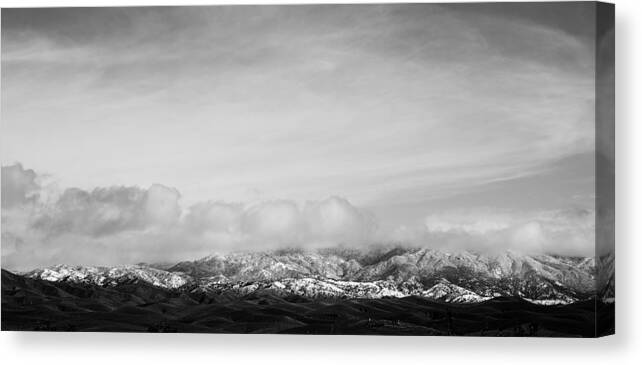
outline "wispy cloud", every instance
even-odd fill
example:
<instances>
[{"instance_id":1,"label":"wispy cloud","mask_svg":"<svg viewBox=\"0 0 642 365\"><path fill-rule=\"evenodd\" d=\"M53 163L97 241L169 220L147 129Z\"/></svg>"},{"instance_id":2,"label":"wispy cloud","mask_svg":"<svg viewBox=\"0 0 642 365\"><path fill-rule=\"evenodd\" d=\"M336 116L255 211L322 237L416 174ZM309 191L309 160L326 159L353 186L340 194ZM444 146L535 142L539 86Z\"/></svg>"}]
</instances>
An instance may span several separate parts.
<instances>
[{"instance_id":1,"label":"wispy cloud","mask_svg":"<svg viewBox=\"0 0 642 365\"><path fill-rule=\"evenodd\" d=\"M579 37L554 27L494 14L473 18L453 7L419 6L226 7L87 10L58 9L6 12L3 21L3 158L6 164L18 160L40 170L56 171L67 185L86 187L134 182L145 186L160 181L183 187L184 199L196 201L201 195L241 200L248 189L258 190L271 199L321 197L340 194L360 203L381 202L387 192L402 194L410 201L431 195L463 192L474 183L535 174L561 158L593 149L593 97L592 48ZM59 14L66 22L28 22Z\"/></svg>"}]
</instances>

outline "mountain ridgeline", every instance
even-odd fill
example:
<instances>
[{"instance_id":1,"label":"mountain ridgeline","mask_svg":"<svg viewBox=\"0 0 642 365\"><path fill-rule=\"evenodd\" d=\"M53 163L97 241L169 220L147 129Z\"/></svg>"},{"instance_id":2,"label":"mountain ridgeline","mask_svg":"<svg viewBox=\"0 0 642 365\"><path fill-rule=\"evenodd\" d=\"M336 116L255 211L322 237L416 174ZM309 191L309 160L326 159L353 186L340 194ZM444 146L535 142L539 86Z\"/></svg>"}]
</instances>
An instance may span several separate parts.
<instances>
[{"instance_id":1,"label":"mountain ridgeline","mask_svg":"<svg viewBox=\"0 0 642 365\"><path fill-rule=\"evenodd\" d=\"M243 296L263 293L282 297L294 295L310 298L333 298L337 299L402 297L415 296L450 303L477 303L500 297L516 297L538 304L569 304L603 294L608 302L611 291L606 288L596 289L596 263L594 258L567 257L544 255L525 255L510 251L496 254L484 254L468 252L447 252L423 248L379 247L366 250L336 248L313 251L284 250L213 255L194 261L181 262L174 265L138 265L114 267L96 267L59 265L25 273L25 277L53 282L65 282L110 287L140 282L159 288L204 296L222 295ZM602 280L609 285L613 280L608 277Z\"/></svg>"}]
</instances>

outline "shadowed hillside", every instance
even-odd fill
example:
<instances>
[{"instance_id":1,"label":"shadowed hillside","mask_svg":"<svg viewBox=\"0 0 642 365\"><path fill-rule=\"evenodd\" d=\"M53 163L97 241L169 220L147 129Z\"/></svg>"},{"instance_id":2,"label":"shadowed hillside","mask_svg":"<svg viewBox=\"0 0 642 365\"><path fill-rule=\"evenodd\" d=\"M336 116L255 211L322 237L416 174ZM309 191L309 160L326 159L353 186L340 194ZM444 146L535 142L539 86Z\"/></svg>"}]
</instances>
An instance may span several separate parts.
<instances>
[{"instance_id":1,"label":"shadowed hillside","mask_svg":"<svg viewBox=\"0 0 642 365\"><path fill-rule=\"evenodd\" d=\"M594 337L594 301L589 300L561 306L544 306L533 304L518 298L497 298L474 304L447 304L416 297L367 299L342 299L338 298L312 299L299 296L279 296L258 291L244 296L221 294L208 294L159 288L137 280L111 287L65 282L53 282L22 277L2 270L2 330L162 332L238 333L358 334L385 335L440 335ZM600 318L605 324L613 318ZM614 306L599 302L599 306Z\"/></svg>"}]
</instances>

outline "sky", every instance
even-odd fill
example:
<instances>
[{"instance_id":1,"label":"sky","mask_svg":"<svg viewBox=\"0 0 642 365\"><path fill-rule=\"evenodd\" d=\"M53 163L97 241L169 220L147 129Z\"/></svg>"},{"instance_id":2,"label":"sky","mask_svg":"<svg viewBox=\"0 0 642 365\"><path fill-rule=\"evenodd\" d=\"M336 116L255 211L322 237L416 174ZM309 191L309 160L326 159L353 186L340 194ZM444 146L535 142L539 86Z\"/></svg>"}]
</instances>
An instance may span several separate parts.
<instances>
[{"instance_id":1,"label":"sky","mask_svg":"<svg viewBox=\"0 0 642 365\"><path fill-rule=\"evenodd\" d=\"M525 4L435 4L2 9L1 163L2 167L2 267L21 269L60 263L87 264L117 264L188 259L219 251L267 249L283 246L362 245L377 242L398 242L445 249L504 250L589 256L594 249L595 189L595 11L593 3L529 3Z\"/></svg>"}]
</instances>

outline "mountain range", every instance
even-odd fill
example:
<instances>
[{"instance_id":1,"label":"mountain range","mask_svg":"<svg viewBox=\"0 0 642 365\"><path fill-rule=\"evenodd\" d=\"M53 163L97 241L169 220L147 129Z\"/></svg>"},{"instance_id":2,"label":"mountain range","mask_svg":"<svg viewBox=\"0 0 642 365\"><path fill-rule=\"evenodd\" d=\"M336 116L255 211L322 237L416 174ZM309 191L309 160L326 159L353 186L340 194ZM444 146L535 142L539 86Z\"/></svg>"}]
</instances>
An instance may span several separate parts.
<instances>
[{"instance_id":1,"label":"mountain range","mask_svg":"<svg viewBox=\"0 0 642 365\"><path fill-rule=\"evenodd\" d=\"M146 264L112 267L101 267L60 265L34 270L23 275L28 278L49 281L112 287L140 282L160 288L206 297L220 294L242 296L253 294L266 294L284 297L293 295L311 298L376 298L416 296L451 303L476 303L499 297L518 297L537 304L569 304L599 295L606 301L612 293L612 277L603 278L604 288L596 289L596 263L594 258L567 257L547 255L528 255L510 251L493 254L484 254L464 251L448 252L424 248L376 247L363 250L340 248L305 251L296 249L211 255L194 261L186 261L171 265ZM600 262L609 263L608 259L601 258Z\"/></svg>"}]
</instances>

